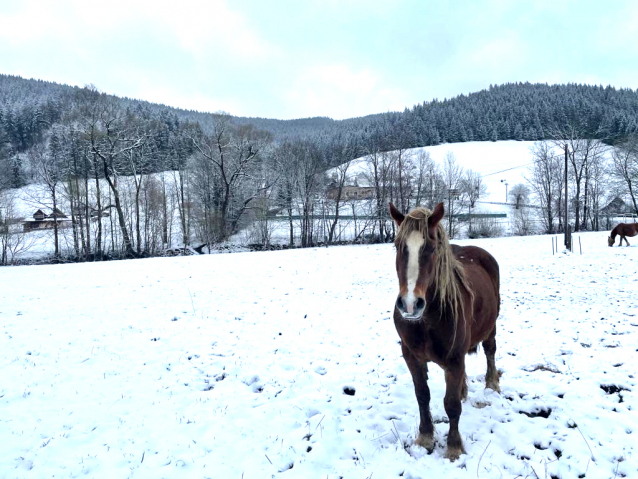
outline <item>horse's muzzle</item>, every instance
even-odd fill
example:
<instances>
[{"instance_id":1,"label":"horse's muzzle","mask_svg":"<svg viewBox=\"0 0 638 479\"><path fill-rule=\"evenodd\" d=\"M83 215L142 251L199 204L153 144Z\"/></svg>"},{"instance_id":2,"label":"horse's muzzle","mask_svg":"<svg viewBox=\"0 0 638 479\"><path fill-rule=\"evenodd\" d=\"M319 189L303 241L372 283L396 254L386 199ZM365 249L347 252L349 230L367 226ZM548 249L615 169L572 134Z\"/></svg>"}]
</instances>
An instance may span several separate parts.
<instances>
[{"instance_id":1,"label":"horse's muzzle","mask_svg":"<svg viewBox=\"0 0 638 479\"><path fill-rule=\"evenodd\" d=\"M396 308L400 313L403 319L414 321L420 320L426 307L426 303L424 298L419 297L411 304L406 304L406 300L405 300L399 295L396 301Z\"/></svg>"}]
</instances>

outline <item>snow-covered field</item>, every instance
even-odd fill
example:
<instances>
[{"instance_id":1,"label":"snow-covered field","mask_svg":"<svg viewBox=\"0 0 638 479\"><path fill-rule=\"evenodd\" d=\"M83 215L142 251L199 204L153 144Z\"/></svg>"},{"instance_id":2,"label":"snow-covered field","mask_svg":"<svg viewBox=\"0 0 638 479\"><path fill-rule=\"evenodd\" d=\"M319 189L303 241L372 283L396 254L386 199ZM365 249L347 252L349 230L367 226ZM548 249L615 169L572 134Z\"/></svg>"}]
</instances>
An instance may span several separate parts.
<instances>
[{"instance_id":1,"label":"snow-covered field","mask_svg":"<svg viewBox=\"0 0 638 479\"><path fill-rule=\"evenodd\" d=\"M472 241L493 253L501 266L502 300L496 363L502 371L500 395L484 388L485 359L483 353L468 358L469 397L463 406L460 429L468 453L453 464L443 457L448 426L443 405L444 383L441 369L431 367L432 408L437 446L431 455L412 443L418 428L418 410L409 373L402 359L390 312L397 290L392 245L376 245L45 266L0 268L0 478L86 477L115 478L435 478L597 478L638 477L638 401L636 371L638 340L638 247L607 248L606 233L587 233L581 235L582 251L553 255L549 236Z\"/></svg>"}]
</instances>

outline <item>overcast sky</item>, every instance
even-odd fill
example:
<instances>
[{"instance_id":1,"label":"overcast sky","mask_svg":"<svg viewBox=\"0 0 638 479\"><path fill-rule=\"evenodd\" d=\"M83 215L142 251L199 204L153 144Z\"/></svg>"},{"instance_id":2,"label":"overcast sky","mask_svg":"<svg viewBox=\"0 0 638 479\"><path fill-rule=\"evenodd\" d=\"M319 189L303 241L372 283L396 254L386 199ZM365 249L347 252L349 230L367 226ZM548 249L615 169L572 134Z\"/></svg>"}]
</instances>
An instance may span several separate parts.
<instances>
[{"instance_id":1,"label":"overcast sky","mask_svg":"<svg viewBox=\"0 0 638 479\"><path fill-rule=\"evenodd\" d=\"M325 115L337 119L402 109L421 102L475 92L495 84L520 81L558 83L576 82L638 89L638 1L611 1L418 0L111 0L100 2L81 0L0 0L0 72L81 86L91 83L107 93L203 111L226 111L235 115L287 119Z\"/></svg>"}]
</instances>

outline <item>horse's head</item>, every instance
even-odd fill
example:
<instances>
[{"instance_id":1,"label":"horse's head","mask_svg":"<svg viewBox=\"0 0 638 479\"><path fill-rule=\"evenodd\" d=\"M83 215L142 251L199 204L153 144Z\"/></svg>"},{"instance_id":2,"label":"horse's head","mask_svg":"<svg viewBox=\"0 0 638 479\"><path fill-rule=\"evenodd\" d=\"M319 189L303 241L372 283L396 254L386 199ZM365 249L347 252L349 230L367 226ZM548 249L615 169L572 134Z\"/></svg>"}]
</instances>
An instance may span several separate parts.
<instances>
[{"instance_id":1,"label":"horse's head","mask_svg":"<svg viewBox=\"0 0 638 479\"><path fill-rule=\"evenodd\" d=\"M444 233L439 232L440 222L444 214L443 203L439 203L432 212L425 208L416 208L405 216L390 202L390 213L398 228L395 242L396 250L396 267L400 288L395 306L405 320L420 320L426 307L426 293L433 280L439 235Z\"/></svg>"},{"instance_id":2,"label":"horse's head","mask_svg":"<svg viewBox=\"0 0 638 479\"><path fill-rule=\"evenodd\" d=\"M608 238L608 246L612 247L615 242L615 238L612 238L610 235Z\"/></svg>"}]
</instances>

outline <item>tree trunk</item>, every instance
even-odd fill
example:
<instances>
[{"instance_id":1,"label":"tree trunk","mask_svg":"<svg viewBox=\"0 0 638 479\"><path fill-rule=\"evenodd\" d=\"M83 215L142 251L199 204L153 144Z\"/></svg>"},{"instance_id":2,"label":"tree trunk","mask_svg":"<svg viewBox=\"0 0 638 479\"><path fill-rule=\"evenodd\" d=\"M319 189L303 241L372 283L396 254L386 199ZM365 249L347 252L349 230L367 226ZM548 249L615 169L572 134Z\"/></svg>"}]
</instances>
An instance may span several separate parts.
<instances>
[{"instance_id":1,"label":"tree trunk","mask_svg":"<svg viewBox=\"0 0 638 479\"><path fill-rule=\"evenodd\" d=\"M91 218L90 218L89 195L89 183L88 179L89 177L88 166L85 161L84 183L85 185L85 206L84 204L86 235L86 248L85 252L87 261L91 253L91 235L90 224Z\"/></svg>"},{"instance_id":2,"label":"tree trunk","mask_svg":"<svg viewBox=\"0 0 638 479\"><path fill-rule=\"evenodd\" d=\"M168 222L168 207L167 202L166 183L164 173L162 173L162 182L161 180L162 188L162 242L164 248L169 247Z\"/></svg>"},{"instance_id":3,"label":"tree trunk","mask_svg":"<svg viewBox=\"0 0 638 479\"><path fill-rule=\"evenodd\" d=\"M96 193L97 209L97 228L98 226L96 241L96 253L100 258L102 255L102 216L101 193L99 179L97 169L96 167L95 172ZM87 214L87 229L89 229L88 221L90 221Z\"/></svg>"},{"instance_id":4,"label":"tree trunk","mask_svg":"<svg viewBox=\"0 0 638 479\"><path fill-rule=\"evenodd\" d=\"M141 253L141 242L140 219L140 197L139 199L142 181L142 176L140 176L139 184L136 177L134 178L136 187L135 200L135 209L136 221L135 226L136 232L137 248L137 252L139 256Z\"/></svg>"},{"instance_id":5,"label":"tree trunk","mask_svg":"<svg viewBox=\"0 0 638 479\"><path fill-rule=\"evenodd\" d=\"M53 210L54 222L54 255L57 259L59 256L59 242L58 227L56 211L57 207L57 198L55 185L52 189Z\"/></svg>"},{"instance_id":6,"label":"tree trunk","mask_svg":"<svg viewBox=\"0 0 638 479\"><path fill-rule=\"evenodd\" d=\"M73 241L73 246L76 257L79 258L80 254L79 238L78 231L74 188L73 179L70 177L68 177L68 190L69 206L71 218L72 233Z\"/></svg>"},{"instance_id":7,"label":"tree trunk","mask_svg":"<svg viewBox=\"0 0 638 479\"><path fill-rule=\"evenodd\" d=\"M113 196L114 202L123 239L125 249L127 256L134 257L135 255L126 224L126 222L121 203L120 198L115 179L111 179L108 174L108 168L106 162L104 164L104 169L105 177L108 183Z\"/></svg>"}]
</instances>

